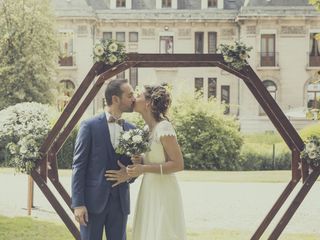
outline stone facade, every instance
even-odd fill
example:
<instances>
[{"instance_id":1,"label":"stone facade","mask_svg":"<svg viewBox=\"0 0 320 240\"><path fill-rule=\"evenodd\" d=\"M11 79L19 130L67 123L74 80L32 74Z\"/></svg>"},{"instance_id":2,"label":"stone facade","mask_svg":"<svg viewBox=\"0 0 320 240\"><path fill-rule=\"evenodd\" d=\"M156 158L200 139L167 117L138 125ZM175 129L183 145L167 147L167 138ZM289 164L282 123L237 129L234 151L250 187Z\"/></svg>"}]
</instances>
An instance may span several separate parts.
<instances>
[{"instance_id":1,"label":"stone facade","mask_svg":"<svg viewBox=\"0 0 320 240\"><path fill-rule=\"evenodd\" d=\"M303 115L313 92L308 94L309 83L314 77L316 71L320 70L320 63L318 57L318 51L314 52L314 43L310 38L311 34L320 32L320 14L304 1L248 0L244 1L224 0L211 1L207 0L175 0L169 1L155 0L55 0L54 5L57 18L57 26L60 39L61 58L58 69L59 75L57 81L71 80L77 88L93 64L92 57L92 50L94 43L103 38L112 38L123 42L126 46L128 52L149 53L214 53L217 46L222 43L231 43L235 40L239 40L254 48L251 52L250 64L264 83L284 112L289 112L293 109L301 109L300 116L288 116L295 126L299 128L315 122L306 120ZM213 95L219 100L230 101L230 114L236 115L241 120L241 129L246 132L274 130L272 125L252 95L240 79L217 68L156 68L150 69L127 70L124 74L117 77L130 79L131 83L140 85L165 82L172 84L174 96L182 93L193 94L196 86L203 89L205 99ZM101 91L87 111L89 115L101 110L103 105L103 91Z\"/></svg>"}]
</instances>

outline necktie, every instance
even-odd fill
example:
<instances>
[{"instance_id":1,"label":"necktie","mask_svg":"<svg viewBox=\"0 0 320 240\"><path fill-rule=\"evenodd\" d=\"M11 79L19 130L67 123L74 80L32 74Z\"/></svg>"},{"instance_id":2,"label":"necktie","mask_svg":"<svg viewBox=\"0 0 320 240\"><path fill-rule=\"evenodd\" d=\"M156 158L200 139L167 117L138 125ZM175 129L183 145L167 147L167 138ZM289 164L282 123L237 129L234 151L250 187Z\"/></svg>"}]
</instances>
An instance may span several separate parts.
<instances>
[{"instance_id":1,"label":"necktie","mask_svg":"<svg viewBox=\"0 0 320 240\"><path fill-rule=\"evenodd\" d=\"M122 119L118 119L112 116L110 116L108 120L109 123L116 123L120 125L121 126L123 126L124 122L124 120Z\"/></svg>"}]
</instances>

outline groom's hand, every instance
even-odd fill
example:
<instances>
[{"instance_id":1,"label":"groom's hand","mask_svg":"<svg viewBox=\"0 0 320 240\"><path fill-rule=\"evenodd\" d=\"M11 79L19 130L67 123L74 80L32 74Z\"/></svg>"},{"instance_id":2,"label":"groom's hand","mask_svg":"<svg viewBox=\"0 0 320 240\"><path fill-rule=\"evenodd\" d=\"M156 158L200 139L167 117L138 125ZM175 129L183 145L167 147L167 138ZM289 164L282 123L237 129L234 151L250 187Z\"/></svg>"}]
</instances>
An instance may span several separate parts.
<instances>
[{"instance_id":1,"label":"groom's hand","mask_svg":"<svg viewBox=\"0 0 320 240\"><path fill-rule=\"evenodd\" d=\"M125 182L130 179L130 178L127 173L126 169L126 165L125 167L118 159L118 164L120 168L120 170L110 170L106 171L106 172L105 176L108 181L112 181L116 182L111 186L114 187L124 182Z\"/></svg>"},{"instance_id":2,"label":"groom's hand","mask_svg":"<svg viewBox=\"0 0 320 240\"><path fill-rule=\"evenodd\" d=\"M74 212L75 220L81 224L79 225L83 225L87 226L88 221L89 221L87 208L84 206L80 206L82 207L76 207L74 210Z\"/></svg>"}]
</instances>

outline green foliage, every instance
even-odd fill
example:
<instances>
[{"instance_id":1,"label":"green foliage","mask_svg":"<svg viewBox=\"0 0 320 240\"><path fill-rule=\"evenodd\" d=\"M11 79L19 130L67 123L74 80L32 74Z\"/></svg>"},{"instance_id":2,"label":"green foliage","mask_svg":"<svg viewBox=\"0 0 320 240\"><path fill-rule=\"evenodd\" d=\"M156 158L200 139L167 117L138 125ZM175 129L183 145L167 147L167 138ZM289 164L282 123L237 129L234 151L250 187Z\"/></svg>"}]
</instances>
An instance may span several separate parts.
<instances>
[{"instance_id":1,"label":"green foliage","mask_svg":"<svg viewBox=\"0 0 320 240\"><path fill-rule=\"evenodd\" d=\"M60 169L71 169L72 165L74 148L75 143L78 131L79 130L78 127L75 127L60 150L57 155L57 161L59 170Z\"/></svg>"},{"instance_id":2,"label":"green foliage","mask_svg":"<svg viewBox=\"0 0 320 240\"><path fill-rule=\"evenodd\" d=\"M283 170L290 169L291 165L291 153L289 149L282 138L278 133L266 132L268 133L262 133L248 134L244 136L244 144L241 150L241 156L239 164L240 166L240 170Z\"/></svg>"},{"instance_id":3,"label":"green foliage","mask_svg":"<svg viewBox=\"0 0 320 240\"><path fill-rule=\"evenodd\" d=\"M309 0L309 4L313 5L316 9L318 11L320 11L320 0Z\"/></svg>"},{"instance_id":4,"label":"green foliage","mask_svg":"<svg viewBox=\"0 0 320 240\"><path fill-rule=\"evenodd\" d=\"M144 121L140 114L139 114L135 112L131 113L126 113L122 114L122 118L139 128L143 129L144 125L145 127L145 123Z\"/></svg>"},{"instance_id":5,"label":"green foliage","mask_svg":"<svg viewBox=\"0 0 320 240\"><path fill-rule=\"evenodd\" d=\"M47 0L1 0L0 5L0 79L1 83L0 88L0 110L20 102L29 102L33 101L43 103L48 103L52 100L52 95L50 91L50 84L55 68L57 44L56 43L56 36L53 23L55 22L53 11L51 8L51 1Z\"/></svg>"},{"instance_id":6,"label":"green foliage","mask_svg":"<svg viewBox=\"0 0 320 240\"><path fill-rule=\"evenodd\" d=\"M241 153L241 157L239 163L239 170L286 170L290 169L291 165L291 153L287 146L283 143L274 144L274 153L273 150L273 144L260 143L259 142L255 143L245 143L242 148Z\"/></svg>"},{"instance_id":7,"label":"green foliage","mask_svg":"<svg viewBox=\"0 0 320 240\"><path fill-rule=\"evenodd\" d=\"M317 124L311 125L308 126L299 131L299 135L300 135L302 139L306 139L312 135L320 136L320 125L318 122Z\"/></svg>"},{"instance_id":8,"label":"green foliage","mask_svg":"<svg viewBox=\"0 0 320 240\"><path fill-rule=\"evenodd\" d=\"M223 113L225 106L212 99L207 102L198 97L195 100L193 96L184 95L173 105L171 113L176 129L180 146L181 146L185 162L185 167L188 169L201 169L224 170L236 170L238 167L238 161L242 144L242 138L239 132L239 128L238 124L233 118L223 115Z\"/></svg>"}]
</instances>

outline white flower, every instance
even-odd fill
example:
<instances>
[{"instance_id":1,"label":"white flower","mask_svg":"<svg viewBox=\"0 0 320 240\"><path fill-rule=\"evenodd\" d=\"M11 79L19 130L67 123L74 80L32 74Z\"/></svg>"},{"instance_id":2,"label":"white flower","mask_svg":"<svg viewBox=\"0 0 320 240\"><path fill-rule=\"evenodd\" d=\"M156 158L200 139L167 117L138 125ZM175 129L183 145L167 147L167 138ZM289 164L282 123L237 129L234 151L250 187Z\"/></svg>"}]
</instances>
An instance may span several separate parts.
<instances>
[{"instance_id":1,"label":"white flower","mask_svg":"<svg viewBox=\"0 0 320 240\"><path fill-rule=\"evenodd\" d=\"M315 159L317 155L316 156L316 152L312 152L308 153L309 158L311 159Z\"/></svg>"},{"instance_id":2,"label":"white flower","mask_svg":"<svg viewBox=\"0 0 320 240\"><path fill-rule=\"evenodd\" d=\"M228 56L224 56L224 61L228 63L233 62L234 59L233 58Z\"/></svg>"},{"instance_id":3,"label":"white flower","mask_svg":"<svg viewBox=\"0 0 320 240\"><path fill-rule=\"evenodd\" d=\"M239 55L240 59L245 60L248 58L248 54L244 53L243 53Z\"/></svg>"},{"instance_id":4,"label":"white flower","mask_svg":"<svg viewBox=\"0 0 320 240\"><path fill-rule=\"evenodd\" d=\"M117 61L117 57L115 55L111 54L108 60L109 63L112 64L116 62Z\"/></svg>"},{"instance_id":5,"label":"white flower","mask_svg":"<svg viewBox=\"0 0 320 240\"><path fill-rule=\"evenodd\" d=\"M116 52L118 49L118 45L115 43L111 43L108 48L110 52Z\"/></svg>"},{"instance_id":6,"label":"white flower","mask_svg":"<svg viewBox=\"0 0 320 240\"><path fill-rule=\"evenodd\" d=\"M130 133L129 132L125 132L122 137L123 137L124 141L125 139L126 141L130 139Z\"/></svg>"},{"instance_id":7,"label":"white flower","mask_svg":"<svg viewBox=\"0 0 320 240\"><path fill-rule=\"evenodd\" d=\"M134 143L138 143L142 142L143 139L142 138L140 135L135 135L135 137L134 135L132 139Z\"/></svg>"},{"instance_id":8,"label":"white flower","mask_svg":"<svg viewBox=\"0 0 320 240\"><path fill-rule=\"evenodd\" d=\"M148 124L147 126L146 124L143 128L144 131L148 132L149 130Z\"/></svg>"},{"instance_id":9,"label":"white flower","mask_svg":"<svg viewBox=\"0 0 320 240\"><path fill-rule=\"evenodd\" d=\"M23 154L27 153L28 150L26 146L24 145L23 144L20 148L20 153Z\"/></svg>"},{"instance_id":10,"label":"white flower","mask_svg":"<svg viewBox=\"0 0 320 240\"><path fill-rule=\"evenodd\" d=\"M306 144L306 151L308 152L312 152L316 150L316 145L312 142L310 142Z\"/></svg>"},{"instance_id":11,"label":"white flower","mask_svg":"<svg viewBox=\"0 0 320 240\"><path fill-rule=\"evenodd\" d=\"M95 55L98 56L102 56L104 52L104 49L102 45L100 44L99 44L95 46L94 51Z\"/></svg>"}]
</instances>

